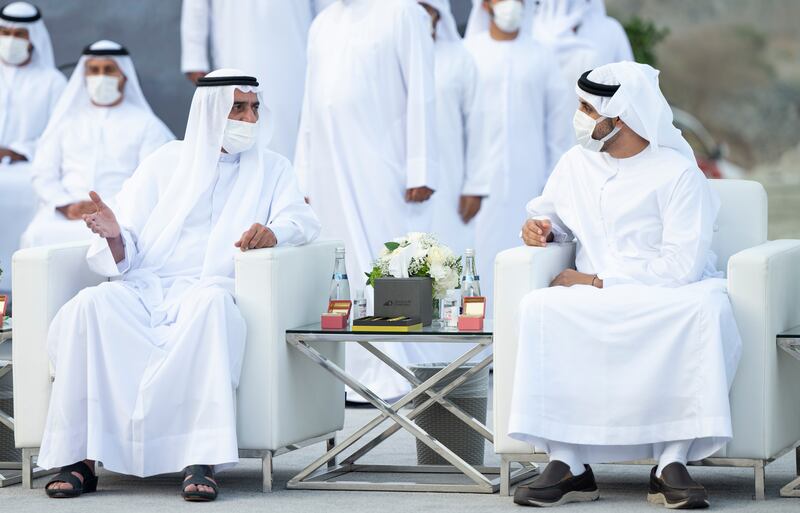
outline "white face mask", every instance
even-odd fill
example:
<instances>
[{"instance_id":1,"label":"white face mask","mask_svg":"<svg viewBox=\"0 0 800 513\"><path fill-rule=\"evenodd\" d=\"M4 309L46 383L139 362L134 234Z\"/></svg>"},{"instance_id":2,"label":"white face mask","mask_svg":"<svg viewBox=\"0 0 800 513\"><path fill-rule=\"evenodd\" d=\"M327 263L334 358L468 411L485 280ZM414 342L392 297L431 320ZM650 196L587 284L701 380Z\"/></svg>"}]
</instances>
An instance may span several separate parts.
<instances>
[{"instance_id":1,"label":"white face mask","mask_svg":"<svg viewBox=\"0 0 800 513\"><path fill-rule=\"evenodd\" d=\"M123 96L119 89L120 79L117 77L105 75L91 75L86 78L87 90L92 102L97 105L107 106L115 103Z\"/></svg>"},{"instance_id":2,"label":"white face mask","mask_svg":"<svg viewBox=\"0 0 800 513\"><path fill-rule=\"evenodd\" d=\"M600 152L606 142L619 132L620 126L615 126L609 134L599 140L594 139L592 135L597 125L608 118L600 117L596 120L584 112L577 110L573 119L573 124L577 141L582 147L591 151Z\"/></svg>"},{"instance_id":3,"label":"white face mask","mask_svg":"<svg viewBox=\"0 0 800 513\"><path fill-rule=\"evenodd\" d=\"M29 49L30 43L27 39L20 38L12 36L5 35L0 37L0 59L7 64L16 66L21 64L30 58L30 53Z\"/></svg>"},{"instance_id":4,"label":"white face mask","mask_svg":"<svg viewBox=\"0 0 800 513\"><path fill-rule=\"evenodd\" d=\"M502 0L492 7L493 15L493 21L502 32L511 33L518 31L522 23L523 6L522 2L518 0Z\"/></svg>"},{"instance_id":5,"label":"white face mask","mask_svg":"<svg viewBox=\"0 0 800 513\"><path fill-rule=\"evenodd\" d=\"M257 122L252 123L238 120L228 119L226 125L223 136L222 146L224 150L231 154L241 153L250 149L255 143L257 135Z\"/></svg>"}]
</instances>

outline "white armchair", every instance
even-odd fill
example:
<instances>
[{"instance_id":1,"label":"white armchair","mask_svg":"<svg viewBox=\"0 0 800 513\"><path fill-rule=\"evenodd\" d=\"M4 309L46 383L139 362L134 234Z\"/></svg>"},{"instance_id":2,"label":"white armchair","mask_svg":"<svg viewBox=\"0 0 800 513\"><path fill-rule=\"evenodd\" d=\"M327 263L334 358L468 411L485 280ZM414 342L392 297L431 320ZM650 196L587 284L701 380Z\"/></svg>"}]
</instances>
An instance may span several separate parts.
<instances>
[{"instance_id":1,"label":"white armchair","mask_svg":"<svg viewBox=\"0 0 800 513\"><path fill-rule=\"evenodd\" d=\"M767 241L767 198L763 187L756 182L739 180L711 180L712 188L719 194L722 204L714 235L713 248L719 258L719 269L727 269L728 291L743 342L742 359L730 394L734 439L719 453L697 464L754 468L756 499L764 499L764 466L795 448L800 466L800 402L797 397L800 386L800 366L797 361L777 348L776 335L800 323L800 240ZM549 245L545 248L519 247L500 253L495 262L494 422L495 430L495 450L502 456L502 474L501 493L509 494L508 474L512 462L547 462L547 456L532 446L512 439L507 435L518 339L519 304L523 296L531 290L548 286L551 280L564 269L574 267L575 247L573 243Z\"/></svg>"},{"instance_id":2,"label":"white armchair","mask_svg":"<svg viewBox=\"0 0 800 513\"><path fill-rule=\"evenodd\" d=\"M323 241L300 247L274 248L237 254L235 264L237 303L247 323L247 338L243 369L237 394L237 426L240 457L262 458L263 491L271 491L273 456L313 442L327 440L329 444L344 422L344 386L325 371L288 347L285 340L285 329L319 321L319 314L327 307L329 280L338 241ZM23 452L23 486L32 487L32 459L40 447L49 403L51 376L46 349L46 338L50 322L60 307L83 288L96 285L105 279L89 270L85 260L87 244L79 243L21 250L13 258L13 282L14 302L13 347L15 419L15 443ZM317 349L340 365L344 365L344 347L328 344Z\"/></svg>"}]
</instances>

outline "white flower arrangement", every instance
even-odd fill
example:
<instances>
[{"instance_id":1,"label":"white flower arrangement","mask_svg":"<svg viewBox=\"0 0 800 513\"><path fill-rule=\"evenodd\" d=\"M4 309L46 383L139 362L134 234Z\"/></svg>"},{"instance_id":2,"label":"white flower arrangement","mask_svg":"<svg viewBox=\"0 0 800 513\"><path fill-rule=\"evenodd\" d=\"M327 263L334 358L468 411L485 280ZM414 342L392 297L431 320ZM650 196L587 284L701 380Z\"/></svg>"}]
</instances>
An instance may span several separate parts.
<instances>
[{"instance_id":1,"label":"white flower arrangement","mask_svg":"<svg viewBox=\"0 0 800 513\"><path fill-rule=\"evenodd\" d=\"M443 299L446 295L447 291L458 287L462 268L462 258L454 254L451 249L440 243L434 235L420 232L411 232L406 235L386 243L371 272L366 274L368 279L368 284L374 286L376 279L384 277L404 278L413 277L430 277L433 281L433 293L434 299Z\"/></svg>"}]
</instances>

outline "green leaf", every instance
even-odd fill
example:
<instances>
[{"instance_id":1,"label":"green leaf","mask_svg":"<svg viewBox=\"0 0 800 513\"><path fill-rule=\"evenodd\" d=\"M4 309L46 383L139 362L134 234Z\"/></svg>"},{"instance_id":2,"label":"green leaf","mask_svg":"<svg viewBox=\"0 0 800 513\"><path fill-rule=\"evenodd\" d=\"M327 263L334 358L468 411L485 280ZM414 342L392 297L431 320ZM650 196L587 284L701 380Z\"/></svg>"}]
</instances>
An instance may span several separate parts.
<instances>
[{"instance_id":1,"label":"green leaf","mask_svg":"<svg viewBox=\"0 0 800 513\"><path fill-rule=\"evenodd\" d=\"M387 242L383 245L390 251L393 251L400 247L400 244L396 242Z\"/></svg>"}]
</instances>

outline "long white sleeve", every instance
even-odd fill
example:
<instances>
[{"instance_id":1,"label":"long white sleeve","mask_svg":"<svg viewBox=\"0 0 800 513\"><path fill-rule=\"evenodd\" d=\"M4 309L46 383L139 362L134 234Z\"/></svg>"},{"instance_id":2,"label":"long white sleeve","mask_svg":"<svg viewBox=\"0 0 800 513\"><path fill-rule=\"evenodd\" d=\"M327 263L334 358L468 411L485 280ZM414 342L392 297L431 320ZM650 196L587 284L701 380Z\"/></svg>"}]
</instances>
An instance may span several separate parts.
<instances>
[{"instance_id":1,"label":"long white sleeve","mask_svg":"<svg viewBox=\"0 0 800 513\"><path fill-rule=\"evenodd\" d=\"M528 202L526 209L529 219L548 219L551 223L552 227L551 232L554 238L552 242L566 242L572 240L574 236L571 231L560 218L557 212L556 199L563 194L560 190L564 185L562 179L563 173L571 171L559 162L546 183L541 195Z\"/></svg>"},{"instance_id":2,"label":"long white sleeve","mask_svg":"<svg viewBox=\"0 0 800 513\"><path fill-rule=\"evenodd\" d=\"M430 35L430 22L426 12L413 6L401 10L395 22L395 37L400 65L405 82L407 94L406 146L407 188L428 187L435 190L437 185L438 161L436 149L434 63L434 54L433 41Z\"/></svg>"},{"instance_id":3,"label":"long white sleeve","mask_svg":"<svg viewBox=\"0 0 800 513\"><path fill-rule=\"evenodd\" d=\"M138 255L138 250L134 234L129 230L121 226L121 235L123 239L124 259L117 263L114 258L106 239L96 235L87 252L86 258L89 268L94 272L102 276L109 277L115 277L120 276L128 272L131 268L133 263Z\"/></svg>"},{"instance_id":4,"label":"long white sleeve","mask_svg":"<svg viewBox=\"0 0 800 513\"><path fill-rule=\"evenodd\" d=\"M275 235L279 246L296 246L306 244L316 239L321 229L321 225L316 215L310 206L306 203L297 183L291 164L287 161L283 161L283 168L274 170L280 173L273 195L270 207L270 213L266 225Z\"/></svg>"},{"instance_id":5,"label":"long white sleeve","mask_svg":"<svg viewBox=\"0 0 800 513\"><path fill-rule=\"evenodd\" d=\"M629 283L669 287L677 287L700 280L707 262L712 240L713 230L719 207L719 200L711 190L707 180L699 169L693 167L684 171L678 179L667 203L662 209L662 222L663 228L660 255L656 258L646 260L619 257L607 268L598 273L605 286Z\"/></svg>"},{"instance_id":6,"label":"long white sleeve","mask_svg":"<svg viewBox=\"0 0 800 513\"><path fill-rule=\"evenodd\" d=\"M181 15L181 69L184 73L195 71L211 71L208 53L208 47L211 24L210 11L210 0L183 0Z\"/></svg>"}]
</instances>

